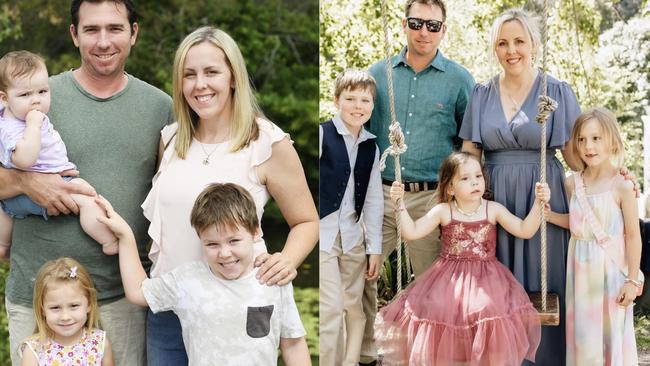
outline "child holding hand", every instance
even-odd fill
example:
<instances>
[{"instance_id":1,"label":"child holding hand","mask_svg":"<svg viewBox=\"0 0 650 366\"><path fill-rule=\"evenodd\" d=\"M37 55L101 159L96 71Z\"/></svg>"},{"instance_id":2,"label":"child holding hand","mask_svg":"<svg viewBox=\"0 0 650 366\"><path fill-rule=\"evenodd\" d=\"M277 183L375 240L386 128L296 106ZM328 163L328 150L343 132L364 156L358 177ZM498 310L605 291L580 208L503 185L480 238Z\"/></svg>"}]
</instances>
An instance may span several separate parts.
<instances>
[{"instance_id":1,"label":"child holding hand","mask_svg":"<svg viewBox=\"0 0 650 366\"><path fill-rule=\"evenodd\" d=\"M255 276L258 270L254 268L253 244L261 236L254 202L250 193L240 186L230 183L208 185L198 197L191 212L190 220L200 239L205 260L187 263L157 278L148 279L140 261L133 233L127 224L101 196L96 201L106 210L107 218L99 217L99 221L107 225L118 238L120 270L127 299L134 304L150 307L154 313L170 310L174 311L181 321L183 338L190 365L275 365L277 361L277 348L281 349L286 366L300 366L311 365L305 334L293 296L293 289L290 283L282 286L260 284Z\"/></svg>"}]
</instances>

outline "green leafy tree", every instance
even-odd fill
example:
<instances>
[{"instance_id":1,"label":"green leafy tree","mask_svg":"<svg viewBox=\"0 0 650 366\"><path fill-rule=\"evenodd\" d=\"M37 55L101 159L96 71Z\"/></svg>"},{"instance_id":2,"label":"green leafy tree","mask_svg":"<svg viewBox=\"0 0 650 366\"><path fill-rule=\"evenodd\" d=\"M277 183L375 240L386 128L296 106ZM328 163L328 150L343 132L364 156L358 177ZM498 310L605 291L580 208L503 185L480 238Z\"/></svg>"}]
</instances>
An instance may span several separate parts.
<instances>
[{"instance_id":1,"label":"green leafy tree","mask_svg":"<svg viewBox=\"0 0 650 366\"><path fill-rule=\"evenodd\" d=\"M637 158L641 153L641 117L647 109L650 55L650 22L647 2L639 3L599 0L569 0L565 1L549 1L548 16L547 71L559 79L568 82L576 93L583 109L598 105L606 106L617 114L626 141L627 155L626 163L637 176L641 176L641 161ZM384 58L386 53L394 55L407 43L400 25L405 1L387 1L387 8L382 15L380 0L331 0L321 3L320 50L320 121L329 118L335 113L332 97L334 79L344 69L352 67L366 69L373 63ZM509 8L520 7L538 15L543 8L543 1L501 0L446 0L448 32L440 47L443 54L465 66L479 83L485 81L501 70L492 52L489 37L490 29L495 18ZM394 288L386 288L395 282L395 264L390 260L380 281L380 294L389 297L394 294ZM384 15L387 19L390 37L386 46L381 21ZM536 63L541 66L541 51Z\"/></svg>"},{"instance_id":2,"label":"green leafy tree","mask_svg":"<svg viewBox=\"0 0 650 366\"><path fill-rule=\"evenodd\" d=\"M261 106L266 116L290 134L303 165L311 192L316 200L318 189L317 135L318 109L318 4L316 0L301 1L295 0L141 0L136 3L140 14L138 39L127 62L126 71L171 94L172 86L172 64L176 48L184 37L199 26L212 25L223 29L235 39L242 51ZM69 32L70 16L70 0L4 0L0 6L0 56L12 50L26 49L40 54L45 57L51 75L80 66L79 53L71 41ZM286 239L288 228L275 204L268 204L263 219L263 228L270 252L280 250ZM296 291L296 297L306 296L305 300L297 299L301 304L317 295L317 257L312 254L301 268L295 285L312 288ZM0 365L9 364L5 314L3 301L0 305ZM301 308L311 312L302 315L306 324L312 324L318 313L312 306L306 305ZM312 353L317 355L318 333L308 333ZM3 286L7 266L0 268L0 277Z\"/></svg>"}]
</instances>

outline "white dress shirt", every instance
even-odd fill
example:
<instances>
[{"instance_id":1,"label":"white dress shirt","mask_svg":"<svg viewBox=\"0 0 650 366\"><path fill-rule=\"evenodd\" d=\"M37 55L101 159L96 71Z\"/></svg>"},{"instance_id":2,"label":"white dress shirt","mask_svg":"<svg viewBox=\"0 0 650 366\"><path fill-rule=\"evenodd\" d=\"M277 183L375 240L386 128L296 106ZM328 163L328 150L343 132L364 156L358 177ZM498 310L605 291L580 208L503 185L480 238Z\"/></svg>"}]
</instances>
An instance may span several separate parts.
<instances>
[{"instance_id":1,"label":"white dress shirt","mask_svg":"<svg viewBox=\"0 0 650 366\"><path fill-rule=\"evenodd\" d=\"M377 147L369 180L368 187L360 220L357 220L354 201L354 168L358 152L359 144L375 136L362 127L357 139L350 133L338 114L332 119L337 131L343 138L347 150L351 171L343 198L339 209L320 219L320 235L319 250L329 252L333 245L339 232L340 232L343 253L347 252L357 244L365 231L366 254L381 254L382 246L382 229L384 205L384 201L381 178L379 167L379 159L380 153ZM323 133L322 127L319 127L319 158L322 153Z\"/></svg>"}]
</instances>

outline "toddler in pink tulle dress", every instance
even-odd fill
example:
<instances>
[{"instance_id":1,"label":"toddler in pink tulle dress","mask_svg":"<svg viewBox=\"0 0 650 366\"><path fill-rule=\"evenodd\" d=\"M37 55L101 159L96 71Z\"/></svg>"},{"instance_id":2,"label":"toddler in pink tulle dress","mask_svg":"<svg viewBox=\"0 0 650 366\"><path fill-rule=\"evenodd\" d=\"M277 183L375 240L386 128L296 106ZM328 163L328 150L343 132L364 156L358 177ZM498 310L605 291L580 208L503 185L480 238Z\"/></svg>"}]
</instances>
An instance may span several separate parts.
<instances>
[{"instance_id":1,"label":"toddler in pink tulle dress","mask_svg":"<svg viewBox=\"0 0 650 366\"><path fill-rule=\"evenodd\" d=\"M403 186L396 181L391 188L391 197L400 213L402 237L407 240L423 237L440 225L443 247L439 259L394 301L381 310L376 323L376 337L380 351L384 356L384 364L393 366L402 365L435 366L456 365L480 365L519 366L525 358L533 361L540 339L541 331L537 313L524 290L507 268L495 258L497 223L510 233L518 237L531 238L540 226L541 206L550 199L550 191L545 184L537 183L534 204L528 216L523 221L512 214L501 204L483 199L485 184L481 163L469 153L453 153L443 163L439 171L438 204L423 217L414 222L402 204Z\"/></svg>"}]
</instances>

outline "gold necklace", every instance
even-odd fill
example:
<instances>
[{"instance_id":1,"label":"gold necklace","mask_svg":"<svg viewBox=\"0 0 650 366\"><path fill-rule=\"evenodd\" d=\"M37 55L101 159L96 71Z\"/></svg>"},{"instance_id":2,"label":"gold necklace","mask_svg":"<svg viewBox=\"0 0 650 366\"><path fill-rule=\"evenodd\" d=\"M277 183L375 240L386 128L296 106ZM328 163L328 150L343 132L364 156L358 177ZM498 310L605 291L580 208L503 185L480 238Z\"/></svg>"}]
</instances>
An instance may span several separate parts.
<instances>
[{"instance_id":1,"label":"gold necklace","mask_svg":"<svg viewBox=\"0 0 650 366\"><path fill-rule=\"evenodd\" d=\"M516 112L521 109L521 106L512 96L506 89L508 89L503 85L501 85L501 91L503 91L513 104L512 111ZM535 75L530 82L526 82L526 84L517 89L520 90L527 90L530 92L529 88L531 88L529 84L534 83L536 77ZM521 101L523 102L525 99ZM502 82L503 84L503 79Z\"/></svg>"},{"instance_id":2,"label":"gold necklace","mask_svg":"<svg viewBox=\"0 0 650 366\"><path fill-rule=\"evenodd\" d=\"M212 154L216 151L219 146L219 144L217 144L213 150L209 153L208 154L203 145L200 141L197 140L199 143L205 155L206 155L204 161L203 159L202 164L207 166L210 162L209 159Z\"/></svg>"},{"instance_id":3,"label":"gold necklace","mask_svg":"<svg viewBox=\"0 0 650 366\"><path fill-rule=\"evenodd\" d=\"M513 104L512 110L513 112L517 112L520 108L520 106L510 94L506 92L506 94L509 98L510 100Z\"/></svg>"},{"instance_id":4,"label":"gold necklace","mask_svg":"<svg viewBox=\"0 0 650 366\"><path fill-rule=\"evenodd\" d=\"M460 208L457 203L457 202L454 198L453 202L455 207L459 212L467 217L472 217L476 215L482 206L483 200L481 197L479 206L472 212L466 212L461 209Z\"/></svg>"}]
</instances>

